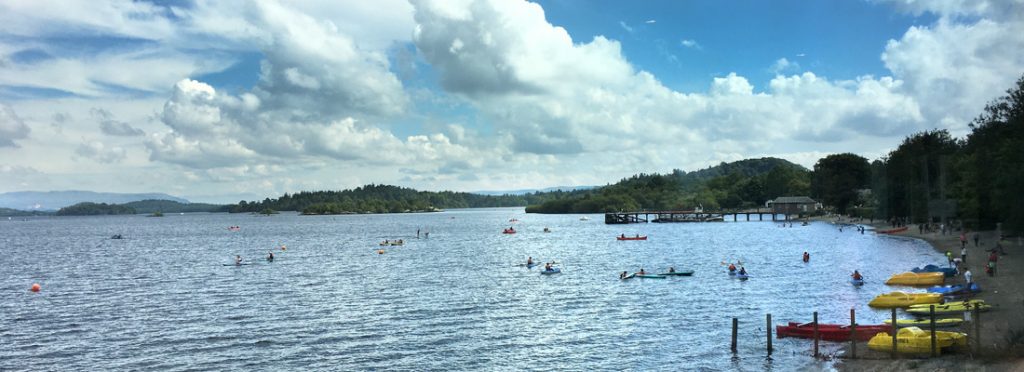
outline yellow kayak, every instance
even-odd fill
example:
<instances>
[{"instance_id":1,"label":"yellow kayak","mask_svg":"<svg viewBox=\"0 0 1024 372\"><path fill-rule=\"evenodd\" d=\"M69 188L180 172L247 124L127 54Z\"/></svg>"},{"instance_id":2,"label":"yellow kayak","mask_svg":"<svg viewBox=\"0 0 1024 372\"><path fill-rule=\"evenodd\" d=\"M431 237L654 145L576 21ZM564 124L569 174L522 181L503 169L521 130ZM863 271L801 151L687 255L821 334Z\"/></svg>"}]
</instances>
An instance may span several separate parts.
<instances>
[{"instance_id":1,"label":"yellow kayak","mask_svg":"<svg viewBox=\"0 0 1024 372\"><path fill-rule=\"evenodd\" d=\"M923 329L928 329L930 326L930 319L897 319L897 327L903 328L904 327L919 327ZM936 327L953 327L958 326L964 321L959 318L943 318L941 319L936 319L935 324ZM884 321L885 324L891 324L892 322L889 318Z\"/></svg>"},{"instance_id":2,"label":"yellow kayak","mask_svg":"<svg viewBox=\"0 0 1024 372\"><path fill-rule=\"evenodd\" d=\"M993 307L987 304L982 300L972 300L970 301L953 302L940 305L936 304L935 307L935 314L958 314L967 311L972 311L977 308L981 311L988 311ZM915 305L909 307L906 311L912 314L921 316L930 314L930 309L929 305Z\"/></svg>"},{"instance_id":3,"label":"yellow kayak","mask_svg":"<svg viewBox=\"0 0 1024 372\"><path fill-rule=\"evenodd\" d=\"M929 354L931 351L931 332L923 330L917 327L900 328L896 335L897 341L897 352L907 354ZM953 347L967 345L967 337L966 333L954 332L936 331L936 345L938 353ZM878 333L868 341L868 349L885 352L890 352L892 349L892 336L887 333Z\"/></svg>"},{"instance_id":4,"label":"yellow kayak","mask_svg":"<svg viewBox=\"0 0 1024 372\"><path fill-rule=\"evenodd\" d=\"M943 284L944 280L944 274L940 272L926 272L920 273L906 272L893 275L884 284L891 285L929 286Z\"/></svg>"},{"instance_id":5,"label":"yellow kayak","mask_svg":"<svg viewBox=\"0 0 1024 372\"><path fill-rule=\"evenodd\" d=\"M917 304L937 304L942 300L942 295L937 293L907 293L898 291L876 296L868 305L872 307L886 308L901 307L906 307Z\"/></svg>"}]
</instances>

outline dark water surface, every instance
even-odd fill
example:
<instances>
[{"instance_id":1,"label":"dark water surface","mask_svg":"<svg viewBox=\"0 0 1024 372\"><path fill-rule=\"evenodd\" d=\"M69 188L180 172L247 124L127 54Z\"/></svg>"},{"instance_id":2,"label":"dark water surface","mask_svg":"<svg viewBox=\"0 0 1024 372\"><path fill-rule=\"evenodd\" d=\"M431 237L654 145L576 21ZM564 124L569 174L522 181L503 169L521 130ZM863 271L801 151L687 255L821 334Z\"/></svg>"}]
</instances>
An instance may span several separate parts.
<instances>
[{"instance_id":1,"label":"dark water surface","mask_svg":"<svg viewBox=\"0 0 1024 372\"><path fill-rule=\"evenodd\" d=\"M527 215L520 208L463 210L426 214L330 216L194 214L151 218L140 216L37 218L0 221L0 370L490 370L697 369L784 370L829 367L811 359L809 341L776 338L773 359L765 359L765 313L772 313L774 322L810 321L812 311L820 311L821 322L849 322L849 308L856 308L859 324L878 324L889 315L865 306L876 294L897 289L880 284L891 274L945 259L923 242L863 234L824 223L784 228L771 222L605 225L600 214L582 222L579 215ZM693 277L619 281L616 274L625 270L663 271L669 266L697 271ZM538 270L514 266L528 257L561 262L562 275L539 275ZM752 278L744 283L730 278L721 262L742 259ZM740 317L740 350L735 358L728 350L732 316ZM377 255L377 241L400 238L407 243ZM859 268L869 282L862 288L851 287L848 275ZM649 235L649 241L615 241L619 233ZM226 267L238 253L253 265ZM501 235L515 217L518 234ZM430 232L429 239L415 239L416 229ZM271 249L276 249L273 264L262 260ZM811 263L800 262L803 250L811 252ZM31 283L41 283L41 293L29 292ZM118 233L126 239L108 239Z\"/></svg>"}]
</instances>

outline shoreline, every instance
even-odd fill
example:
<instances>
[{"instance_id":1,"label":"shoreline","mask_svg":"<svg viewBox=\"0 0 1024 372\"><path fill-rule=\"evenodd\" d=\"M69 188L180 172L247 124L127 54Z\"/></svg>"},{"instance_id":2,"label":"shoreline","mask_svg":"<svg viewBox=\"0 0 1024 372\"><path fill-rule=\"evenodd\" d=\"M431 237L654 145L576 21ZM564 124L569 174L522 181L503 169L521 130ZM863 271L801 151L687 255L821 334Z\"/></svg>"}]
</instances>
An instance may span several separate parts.
<instances>
[{"instance_id":1,"label":"shoreline","mask_svg":"<svg viewBox=\"0 0 1024 372\"><path fill-rule=\"evenodd\" d=\"M972 355L972 349L959 351L934 358L905 356L895 360L887 353L868 350L867 343L858 343L858 354L856 359L846 357L850 352L848 344L838 356L835 368L841 371L885 371L914 369L935 370L1024 371L1024 315L1024 285L1021 285L1024 274L1021 270L1024 259L1024 249L1019 239L1007 239L1000 242L1007 255L1000 255L994 276L987 275L984 270L988 257L988 249L994 249L998 238L997 231L979 231L979 245L975 246L972 232L967 233L967 258L965 266L971 270L973 279L983 290L977 297L994 306L992 310L981 314L982 347L978 355ZM920 233L917 224L909 224L909 230L891 235L923 240L939 253L951 252L954 257L960 257L960 232L951 232L944 235L939 232ZM848 221L881 230L891 229L890 225L884 222ZM969 333L970 346L974 344L972 326L964 325L958 331ZM946 280L946 284L961 284L966 281L960 275ZM1010 337L1017 337L1016 343L1011 345ZM834 219L820 219L832 223Z\"/></svg>"}]
</instances>

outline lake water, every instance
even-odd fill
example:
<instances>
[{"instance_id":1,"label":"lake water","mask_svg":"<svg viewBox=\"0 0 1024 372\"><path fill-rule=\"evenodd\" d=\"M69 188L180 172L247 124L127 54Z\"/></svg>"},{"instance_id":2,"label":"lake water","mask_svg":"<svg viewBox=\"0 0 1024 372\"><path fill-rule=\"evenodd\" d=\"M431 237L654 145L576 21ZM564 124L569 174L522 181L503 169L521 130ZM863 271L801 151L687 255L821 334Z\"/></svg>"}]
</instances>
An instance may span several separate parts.
<instances>
[{"instance_id":1,"label":"lake water","mask_svg":"<svg viewBox=\"0 0 1024 372\"><path fill-rule=\"evenodd\" d=\"M589 215L591 221L580 221L580 215L533 215L516 208L459 210L426 214L324 216L221 214L169 215L160 219L135 216L35 218L0 221L0 370L530 370L765 369L828 368L810 357L811 342L798 339L775 339L772 359L765 358L765 313L772 313L775 324L809 321L816 310L822 322L849 322L849 308L856 308L859 324L879 324L890 313L871 309L865 304L877 294L901 288L880 284L892 274L946 259L923 242L864 234L825 223L784 228L769 222L692 223L604 225L602 215ZM623 270L663 271L669 266L697 271L691 278L617 280ZM546 275L517 265L528 257L561 262L562 274ZM746 282L730 279L722 262L741 259L752 278ZM734 356L729 350L731 317L740 318L739 352ZM379 240L402 238L406 244L377 255ZM861 289L849 285L849 273L858 268L869 282ZM648 241L615 241L621 233L649 235ZM227 267L238 253L253 265ZM262 259L274 248L277 260L268 264ZM519 233L507 236L500 231L514 225ZM431 233L428 239L416 239L416 229ZM32 282L42 285L41 293L29 292ZM803 251L811 252L810 263L800 261Z\"/></svg>"}]
</instances>

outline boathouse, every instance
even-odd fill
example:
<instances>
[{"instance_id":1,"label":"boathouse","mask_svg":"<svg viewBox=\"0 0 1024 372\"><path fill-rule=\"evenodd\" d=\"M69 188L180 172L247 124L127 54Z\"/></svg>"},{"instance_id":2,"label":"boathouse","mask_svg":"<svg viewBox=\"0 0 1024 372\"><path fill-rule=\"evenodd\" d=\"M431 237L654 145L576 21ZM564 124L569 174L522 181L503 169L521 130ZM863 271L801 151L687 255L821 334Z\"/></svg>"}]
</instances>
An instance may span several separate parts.
<instances>
[{"instance_id":1,"label":"boathouse","mask_svg":"<svg viewBox=\"0 0 1024 372\"><path fill-rule=\"evenodd\" d=\"M812 213L820 209L820 203L806 196L789 196L785 197L779 197L773 200L768 201L766 204L775 214L792 215L798 215Z\"/></svg>"}]
</instances>

